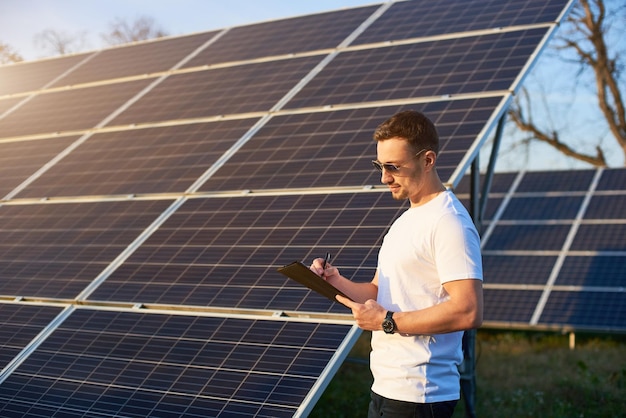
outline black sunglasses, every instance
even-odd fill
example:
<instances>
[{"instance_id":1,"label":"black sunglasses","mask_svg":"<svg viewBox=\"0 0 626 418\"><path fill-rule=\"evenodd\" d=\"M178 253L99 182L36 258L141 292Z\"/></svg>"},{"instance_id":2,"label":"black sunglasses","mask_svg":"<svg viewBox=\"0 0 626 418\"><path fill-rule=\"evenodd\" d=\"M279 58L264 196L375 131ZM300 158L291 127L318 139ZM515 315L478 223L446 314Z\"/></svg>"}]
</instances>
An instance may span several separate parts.
<instances>
[{"instance_id":1,"label":"black sunglasses","mask_svg":"<svg viewBox=\"0 0 626 418\"><path fill-rule=\"evenodd\" d=\"M376 160L372 160L371 162L375 169L382 173L383 169L387 172L393 174L393 173L397 173L400 171L401 165L397 165L388 163L381 163L380 161ZM425 148L420 151L413 156L412 158L416 158L418 156L423 152L427 150L427 148Z\"/></svg>"}]
</instances>

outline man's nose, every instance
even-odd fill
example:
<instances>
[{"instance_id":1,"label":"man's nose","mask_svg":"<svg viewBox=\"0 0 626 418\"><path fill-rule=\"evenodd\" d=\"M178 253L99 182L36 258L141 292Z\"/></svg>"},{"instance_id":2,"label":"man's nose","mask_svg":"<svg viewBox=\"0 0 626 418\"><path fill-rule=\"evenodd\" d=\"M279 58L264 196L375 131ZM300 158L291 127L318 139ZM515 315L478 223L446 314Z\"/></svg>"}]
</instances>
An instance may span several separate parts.
<instances>
[{"instance_id":1,"label":"man's nose","mask_svg":"<svg viewBox=\"0 0 626 418\"><path fill-rule=\"evenodd\" d=\"M391 183L393 180L393 176L383 167L382 171L381 172L381 183L386 184Z\"/></svg>"}]
</instances>

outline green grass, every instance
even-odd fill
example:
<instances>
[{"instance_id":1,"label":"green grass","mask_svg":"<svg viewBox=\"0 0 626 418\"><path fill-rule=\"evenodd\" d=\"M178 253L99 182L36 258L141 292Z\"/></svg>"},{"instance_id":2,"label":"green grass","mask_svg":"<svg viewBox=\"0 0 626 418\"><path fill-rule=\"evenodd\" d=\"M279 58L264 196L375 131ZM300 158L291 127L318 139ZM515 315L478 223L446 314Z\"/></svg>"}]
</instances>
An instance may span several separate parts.
<instances>
[{"instance_id":1,"label":"green grass","mask_svg":"<svg viewBox=\"0 0 626 418\"><path fill-rule=\"evenodd\" d=\"M476 394L476 413L479 418L502 417L539 417L566 418L611 417L626 416L624 410L626 395L626 338L622 336L613 337L605 335L577 335L576 348L570 351L568 344L568 336L550 333L500 332L480 330L477 337ZM372 378L367 363L370 334L365 332L350 354L349 359L343 364L309 416L314 418L329 417L345 418L366 416ZM453 418L465 417L465 408L461 399Z\"/></svg>"}]
</instances>

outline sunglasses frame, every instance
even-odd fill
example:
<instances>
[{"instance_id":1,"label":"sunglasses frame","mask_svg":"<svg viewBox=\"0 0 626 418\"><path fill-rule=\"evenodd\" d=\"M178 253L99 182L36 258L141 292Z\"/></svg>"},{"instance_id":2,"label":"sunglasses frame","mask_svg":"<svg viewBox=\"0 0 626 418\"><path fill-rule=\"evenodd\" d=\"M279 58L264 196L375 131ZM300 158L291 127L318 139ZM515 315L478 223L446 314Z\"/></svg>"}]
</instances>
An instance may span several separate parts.
<instances>
[{"instance_id":1,"label":"sunglasses frame","mask_svg":"<svg viewBox=\"0 0 626 418\"><path fill-rule=\"evenodd\" d=\"M402 167L402 165L397 165L389 163L382 163L377 160L370 160L375 169L381 173L385 170L387 172L392 174L394 173L398 173ZM428 148L424 148L414 155L412 158L416 158L423 152L428 150Z\"/></svg>"}]
</instances>

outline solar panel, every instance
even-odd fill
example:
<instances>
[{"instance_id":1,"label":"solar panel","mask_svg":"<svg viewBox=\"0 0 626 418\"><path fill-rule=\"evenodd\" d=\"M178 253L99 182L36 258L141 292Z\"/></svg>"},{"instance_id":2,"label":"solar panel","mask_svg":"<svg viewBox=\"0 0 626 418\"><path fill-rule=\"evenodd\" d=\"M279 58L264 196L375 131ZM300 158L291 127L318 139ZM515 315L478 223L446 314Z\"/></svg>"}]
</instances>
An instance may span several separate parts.
<instances>
[{"instance_id":1,"label":"solar panel","mask_svg":"<svg viewBox=\"0 0 626 418\"><path fill-rule=\"evenodd\" d=\"M372 133L381 120L403 108L398 106L333 111L311 114L299 114L273 117L219 170L199 189L206 191L319 187L380 185L380 175L372 167L370 162L375 156L376 151ZM420 106L437 124L440 137L440 150L439 173L444 178L448 178L464 156L466 151L500 102L500 98L469 99L440 103L428 103ZM469 121L459 126L458 120Z\"/></svg>"},{"instance_id":2,"label":"solar panel","mask_svg":"<svg viewBox=\"0 0 626 418\"><path fill-rule=\"evenodd\" d=\"M626 195L622 194L623 195L596 195L591 198L589 202L584 215L586 219L624 219L624 209L626 206Z\"/></svg>"},{"instance_id":3,"label":"solar panel","mask_svg":"<svg viewBox=\"0 0 626 418\"><path fill-rule=\"evenodd\" d=\"M179 209L118 269L89 297L94 300L152 303L175 305L218 306L230 308L346 313L346 308L330 301L279 274L275 269L294 260L308 260L331 251L342 272L357 281L368 281L372 279L376 263L376 244L380 242L389 223L404 207L381 193L362 193L358 194L300 195L253 197L244 196L220 199L190 199Z\"/></svg>"},{"instance_id":4,"label":"solar panel","mask_svg":"<svg viewBox=\"0 0 626 418\"><path fill-rule=\"evenodd\" d=\"M542 285L548 282L552 271L557 260L557 255L540 255L492 254L488 253L483 256L484 276L488 278L487 283L492 284L520 284L528 286L533 285Z\"/></svg>"},{"instance_id":5,"label":"solar panel","mask_svg":"<svg viewBox=\"0 0 626 418\"><path fill-rule=\"evenodd\" d=\"M152 416L243 416L292 417L319 376L333 359L351 325L269 320L247 320L195 316L144 314L78 309L51 334L33 354L0 385L0 412L4 416L19 414L27 415Z\"/></svg>"},{"instance_id":6,"label":"solar panel","mask_svg":"<svg viewBox=\"0 0 626 418\"><path fill-rule=\"evenodd\" d=\"M626 255L626 215L623 209L626 197L626 183L622 181L626 169L600 169L562 172L535 172L521 173L517 185L507 192L500 202L504 207L492 212L499 215L487 219L486 235L483 239L485 275L485 319L488 324L508 323L523 326L624 332L626 325L624 321L626 273L623 260Z\"/></svg>"},{"instance_id":7,"label":"solar panel","mask_svg":"<svg viewBox=\"0 0 626 418\"><path fill-rule=\"evenodd\" d=\"M545 33L543 28L513 33L507 33L410 44L344 52L340 54L310 83L302 89L298 95L287 104L287 108L294 108L335 104L370 102L403 99L411 97L425 97L507 90L511 85Z\"/></svg>"},{"instance_id":8,"label":"solar panel","mask_svg":"<svg viewBox=\"0 0 626 418\"><path fill-rule=\"evenodd\" d=\"M433 117L441 137L439 175L454 188L502 115L524 75L554 31L563 11L571 6L567 0L487 2L448 0L443 2L399 1L132 44L74 56L0 68L0 102L0 144L3 184L0 212L0 314L12 318L0 332L22 334L2 351L9 367L0 372L0 410L2 415L125 416L306 416L359 334L347 310L279 274L275 268L296 260L308 261L329 251L344 274L358 281L371 281L381 237L406 205L392 200L368 162L376 155L372 132L378 124L400 109L415 108ZM489 230L485 240L486 271L496 277L504 270L506 278L486 284L486 317L493 323L551 327L558 321L592 328L605 317L583 322L583 310L573 313L570 320L557 315L561 295L576 291L583 278L562 280L556 270L576 269L615 274L596 285L580 284L582 291L600 295L620 282L619 211L602 220L602 208L624 176L608 169L598 182L597 176L562 178L577 186L526 187L514 173L496 177L487 215ZM576 234L592 236L595 226L614 227L615 233L595 242L592 257ZM28 317L17 323L13 310Z\"/></svg>"},{"instance_id":9,"label":"solar panel","mask_svg":"<svg viewBox=\"0 0 626 418\"><path fill-rule=\"evenodd\" d=\"M274 62L254 63L181 74L170 77L110 123L114 125L197 118L251 112L266 112L319 62L320 57L305 57Z\"/></svg>"},{"instance_id":10,"label":"solar panel","mask_svg":"<svg viewBox=\"0 0 626 418\"><path fill-rule=\"evenodd\" d=\"M355 40L355 44L360 44L416 38L432 37L450 33L457 33L490 29L499 29L504 27L522 25L529 25L557 20L563 9L564 2L547 2L539 0L500 1L494 0L485 1L481 0L444 0L432 3L421 3L417 8L412 2L396 2L360 36Z\"/></svg>"},{"instance_id":11,"label":"solar panel","mask_svg":"<svg viewBox=\"0 0 626 418\"><path fill-rule=\"evenodd\" d=\"M129 194L146 193L183 193L210 167L255 123L257 119L241 120L231 121L217 121L211 123L180 125L158 128L135 129L97 134L83 143L67 156L21 192L17 197L40 197Z\"/></svg>"},{"instance_id":12,"label":"solar panel","mask_svg":"<svg viewBox=\"0 0 626 418\"><path fill-rule=\"evenodd\" d=\"M12 205L0 205L0 295L68 299L74 298L145 229L168 207L171 201L158 200L154 201L129 201Z\"/></svg>"}]
</instances>

